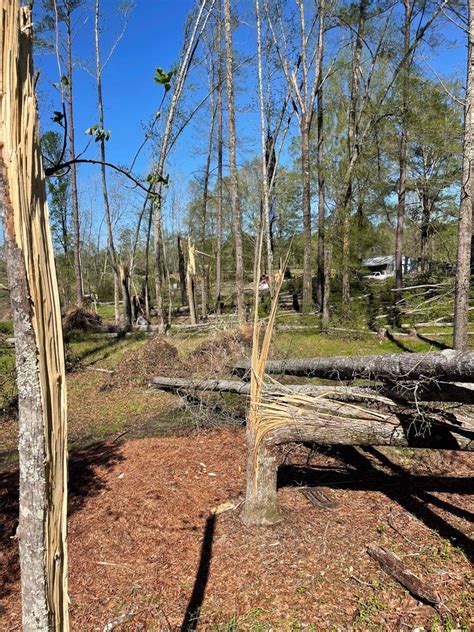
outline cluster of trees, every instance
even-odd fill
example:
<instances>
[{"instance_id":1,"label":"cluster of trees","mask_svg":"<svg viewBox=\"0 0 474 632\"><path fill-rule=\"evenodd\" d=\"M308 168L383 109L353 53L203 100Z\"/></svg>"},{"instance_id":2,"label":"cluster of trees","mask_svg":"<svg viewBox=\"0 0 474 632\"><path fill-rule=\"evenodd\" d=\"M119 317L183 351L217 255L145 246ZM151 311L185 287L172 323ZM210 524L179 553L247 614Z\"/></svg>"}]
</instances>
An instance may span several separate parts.
<instances>
[{"instance_id":1,"label":"cluster of trees","mask_svg":"<svg viewBox=\"0 0 474 632\"><path fill-rule=\"evenodd\" d=\"M464 120L469 123L465 86L454 76L442 77L429 60L448 44L443 34L447 27L458 30L457 38L464 42L470 22L469 3L448 0L352 1L256 0L246 7L255 42L252 49L238 50L232 42L244 7L229 0L198 0L186 22L181 56L170 72L158 68L154 80L164 88L161 104L128 166L108 163L102 73L124 32L131 5L124 7L124 27L106 57L101 51L102 11L100 0L93 0L98 123L86 131L101 149L95 160L76 154L74 139L74 73L70 15L88 9L83 0L43 0L37 38L38 46L51 46L57 57L60 79L57 85L63 102L54 119L64 129L44 133L43 146L49 180L49 195L64 303L82 305L85 284L104 299L115 296L117 320L121 292L125 324L132 322L131 293L141 294L146 313L154 304L160 325L164 326L172 305L192 302L200 285L201 314L222 309L225 282L232 282L233 300L240 318L244 317L246 283L272 269L291 245L290 267L301 271L302 310L306 312L317 310L325 321L333 304L350 311L351 293L361 276L362 262L367 256L394 254L397 289L404 287L402 255L417 258L420 273L429 274L432 269L453 269L456 259L459 198L463 176L462 161L469 139L463 138ZM87 238L85 210L79 208L76 167L83 162L97 163L100 170L106 238ZM184 129L196 120L201 129L199 147L204 147L203 168L190 182L183 202L168 163ZM119 192L128 178L136 183L135 198L125 197L118 206L129 205L125 222L111 202L111 170L119 173L112 187ZM155 160L149 174L134 173L137 156L148 142ZM252 115L242 111L242 85L250 86ZM208 84L204 90L194 90L190 82L204 70ZM243 133L241 120L244 115L253 122ZM75 278L75 296L67 289ZM464 198L471 200L470 192L464 188ZM470 226L462 228L470 239Z\"/></svg>"}]
</instances>

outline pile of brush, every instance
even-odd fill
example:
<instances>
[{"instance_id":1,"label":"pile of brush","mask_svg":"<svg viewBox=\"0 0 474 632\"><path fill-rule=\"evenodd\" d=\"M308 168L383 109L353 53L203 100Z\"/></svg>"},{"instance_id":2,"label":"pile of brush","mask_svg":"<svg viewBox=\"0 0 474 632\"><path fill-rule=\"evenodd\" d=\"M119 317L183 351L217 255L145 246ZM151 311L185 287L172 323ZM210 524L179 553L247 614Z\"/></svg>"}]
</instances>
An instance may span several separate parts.
<instances>
[{"instance_id":1,"label":"pile of brush","mask_svg":"<svg viewBox=\"0 0 474 632\"><path fill-rule=\"evenodd\" d=\"M63 320L63 332L68 333L75 331L86 332L86 331L97 330L101 327L102 319L97 313L88 311L82 308L74 308L67 313Z\"/></svg>"}]
</instances>

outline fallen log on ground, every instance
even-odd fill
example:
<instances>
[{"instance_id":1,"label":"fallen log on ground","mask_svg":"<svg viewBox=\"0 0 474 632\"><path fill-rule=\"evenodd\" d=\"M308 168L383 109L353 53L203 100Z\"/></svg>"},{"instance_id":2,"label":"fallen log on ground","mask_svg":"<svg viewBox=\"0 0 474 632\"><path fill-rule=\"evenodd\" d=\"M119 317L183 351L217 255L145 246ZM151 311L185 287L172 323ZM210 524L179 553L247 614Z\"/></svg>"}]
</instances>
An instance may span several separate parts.
<instances>
[{"instance_id":1,"label":"fallen log on ground","mask_svg":"<svg viewBox=\"0 0 474 632\"><path fill-rule=\"evenodd\" d=\"M397 581L405 588L418 600L435 607L440 604L440 599L431 588L405 567L401 559L395 554L376 545L368 547L367 552L371 558L377 561L385 572Z\"/></svg>"},{"instance_id":2,"label":"fallen log on ground","mask_svg":"<svg viewBox=\"0 0 474 632\"><path fill-rule=\"evenodd\" d=\"M409 403L426 402L454 402L468 404L474 404L474 385L469 383L450 383L430 381L426 382L407 382L403 381L390 384L386 383L376 388L344 386L331 386L331 393L328 397L334 399L357 402L374 401L374 395L379 401L383 398L390 399L392 404L397 405L401 402ZM150 386L164 390L174 391L185 390L216 392L226 392L246 395L250 395L250 382L231 380L219 380L193 379L157 376L151 381ZM275 383L265 385L264 390L268 392L284 392L305 393L311 395L319 395L328 393L328 387L321 385L303 384L293 385L282 385Z\"/></svg>"},{"instance_id":3,"label":"fallen log on ground","mask_svg":"<svg viewBox=\"0 0 474 632\"><path fill-rule=\"evenodd\" d=\"M459 352L451 350L445 350L441 352L419 353L409 353L357 356L342 356L318 358L296 359L290 359L279 361L267 361L265 369L266 373L281 374L321 378L335 380L351 380L359 378L369 379L416 380L422 379L439 380L446 382L474 382L474 352ZM250 364L247 360L236 364L233 370L238 374L244 374L250 370Z\"/></svg>"},{"instance_id":4,"label":"fallen log on ground","mask_svg":"<svg viewBox=\"0 0 474 632\"><path fill-rule=\"evenodd\" d=\"M266 397L259 410L260 421L258 438L255 443L252 460L254 467L248 469L251 477L248 483L253 491L251 507L244 506L243 520L246 524L269 525L280 521L282 516L277 497L277 474L281 456L279 446L289 443L313 443L325 445L362 445L444 449L474 451L474 423L469 419L457 419L451 422L435 414L421 418L416 414L395 414L366 409L357 406L346 404L334 409L335 402L316 400L313 410L305 395L300 395L302 405L298 404L297 393L285 398L281 396Z\"/></svg>"},{"instance_id":5,"label":"fallen log on ground","mask_svg":"<svg viewBox=\"0 0 474 632\"><path fill-rule=\"evenodd\" d=\"M307 431L310 437L317 431L321 443L345 443L351 445L376 445L375 441L383 441L379 445L399 445L419 447L435 447L449 449L474 450L474 420L455 408L445 409L419 403L414 406L403 404L372 389L339 386L331 387L312 385L290 385L268 384L263 387L264 396L284 403L286 414L294 423L284 424L278 431L279 443L295 440L318 441L312 438L301 439ZM149 385L165 390L178 391L225 392L248 395L250 391L250 383L225 380L192 380L181 378L155 377ZM304 407L287 403L299 395L302 399ZM279 417L281 411L276 407L275 417ZM373 406L368 408L354 403ZM391 427L382 426L388 423ZM451 433L455 435L452 441Z\"/></svg>"}]
</instances>

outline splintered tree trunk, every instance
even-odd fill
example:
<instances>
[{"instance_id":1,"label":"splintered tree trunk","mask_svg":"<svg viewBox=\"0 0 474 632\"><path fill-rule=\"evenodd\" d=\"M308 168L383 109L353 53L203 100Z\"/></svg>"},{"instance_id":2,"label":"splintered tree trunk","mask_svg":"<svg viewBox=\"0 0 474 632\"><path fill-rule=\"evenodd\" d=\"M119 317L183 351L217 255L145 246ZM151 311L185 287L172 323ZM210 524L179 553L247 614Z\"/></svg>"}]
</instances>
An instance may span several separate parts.
<instances>
[{"instance_id":1,"label":"splintered tree trunk","mask_svg":"<svg viewBox=\"0 0 474 632\"><path fill-rule=\"evenodd\" d=\"M277 494L277 484L278 462L275 449L263 443L258 447L255 442L255 438L251 430L247 430L247 444L248 448L247 467L247 481L246 498L241 517L242 521L249 526L268 526L278 523L284 518L278 503Z\"/></svg>"},{"instance_id":2,"label":"splintered tree trunk","mask_svg":"<svg viewBox=\"0 0 474 632\"><path fill-rule=\"evenodd\" d=\"M474 199L473 190L474 166L474 117L473 113L474 101L474 0L468 0L468 18L469 22L468 37L467 84L465 107L463 153L463 168L460 209L458 231L457 264L453 347L461 351L468 348L468 330L469 296L471 271L472 208Z\"/></svg>"},{"instance_id":3,"label":"splintered tree trunk","mask_svg":"<svg viewBox=\"0 0 474 632\"><path fill-rule=\"evenodd\" d=\"M23 630L41 632L68 630L66 518L67 496L67 447L65 370L60 308L39 144L33 69L31 8L20 8L18 0L0 0L1 73L0 191L15 335L17 380L19 404L20 509L18 536L20 552Z\"/></svg>"},{"instance_id":4,"label":"splintered tree trunk","mask_svg":"<svg viewBox=\"0 0 474 632\"><path fill-rule=\"evenodd\" d=\"M237 299L237 308L238 318L241 323L245 320L244 291L244 272L243 249L241 218L241 212L238 187L238 176L236 158L236 140L234 95L233 62L232 33L230 0L224 0L224 26L226 61L226 77L228 112L229 142L230 183L234 239L235 259L235 280Z\"/></svg>"}]
</instances>

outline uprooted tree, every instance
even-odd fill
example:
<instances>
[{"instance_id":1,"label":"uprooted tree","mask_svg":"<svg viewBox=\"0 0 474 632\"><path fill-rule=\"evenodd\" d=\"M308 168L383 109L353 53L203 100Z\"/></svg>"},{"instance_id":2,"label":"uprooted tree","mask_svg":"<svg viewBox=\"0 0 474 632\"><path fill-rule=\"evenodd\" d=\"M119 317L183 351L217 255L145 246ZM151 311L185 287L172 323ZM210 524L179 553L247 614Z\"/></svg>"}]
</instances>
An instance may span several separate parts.
<instances>
[{"instance_id":1,"label":"uprooted tree","mask_svg":"<svg viewBox=\"0 0 474 632\"><path fill-rule=\"evenodd\" d=\"M20 553L23 629L29 631L68 630L66 519L67 475L66 383L60 309L40 150L33 68L31 7L19 7L19 0L0 0L1 76L0 102L1 108L0 141L0 202L4 222L5 242L15 336L17 381L19 404L20 511L18 535Z\"/></svg>"}]
</instances>

